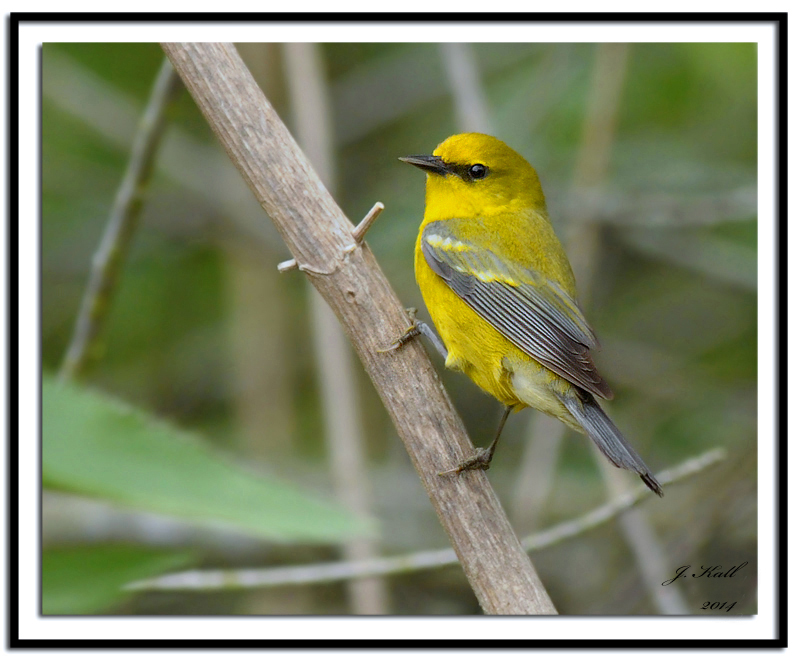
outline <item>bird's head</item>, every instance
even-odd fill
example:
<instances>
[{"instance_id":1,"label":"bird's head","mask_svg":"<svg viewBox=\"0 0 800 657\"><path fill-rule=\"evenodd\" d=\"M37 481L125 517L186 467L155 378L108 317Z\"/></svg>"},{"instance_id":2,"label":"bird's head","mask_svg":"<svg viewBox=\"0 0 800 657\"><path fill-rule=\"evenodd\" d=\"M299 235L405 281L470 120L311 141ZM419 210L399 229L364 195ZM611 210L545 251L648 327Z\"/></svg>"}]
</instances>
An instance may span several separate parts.
<instances>
[{"instance_id":1,"label":"bird's head","mask_svg":"<svg viewBox=\"0 0 800 657\"><path fill-rule=\"evenodd\" d=\"M452 136L440 144L431 155L408 156L399 159L427 172L426 214L431 213L444 218L448 216L475 216L498 212L512 212L526 210L545 211L545 201L537 173L524 158L497 138L479 133L466 133Z\"/></svg>"}]
</instances>

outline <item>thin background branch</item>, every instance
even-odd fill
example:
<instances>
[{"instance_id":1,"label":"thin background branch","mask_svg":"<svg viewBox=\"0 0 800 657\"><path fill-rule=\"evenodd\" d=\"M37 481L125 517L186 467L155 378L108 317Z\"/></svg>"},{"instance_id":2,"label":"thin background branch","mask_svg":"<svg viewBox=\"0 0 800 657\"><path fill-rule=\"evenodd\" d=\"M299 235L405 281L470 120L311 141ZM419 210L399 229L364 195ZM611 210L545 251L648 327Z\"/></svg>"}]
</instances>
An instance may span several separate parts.
<instances>
[{"instance_id":1,"label":"thin background branch","mask_svg":"<svg viewBox=\"0 0 800 657\"><path fill-rule=\"evenodd\" d=\"M441 43L439 47L450 88L454 99L454 105L456 116L456 123L460 132L475 132L488 133L492 132L488 105L481 80L473 45L460 43Z\"/></svg>"},{"instance_id":2,"label":"thin background branch","mask_svg":"<svg viewBox=\"0 0 800 657\"><path fill-rule=\"evenodd\" d=\"M380 559L264 569L188 571L130 583L126 588L130 590L211 590L317 584L375 576L414 572L456 564L458 560L453 549L423 551ZM536 551L551 547L598 527L624 514L643 501L653 499L648 489L638 488L622 494L605 504L581 516L524 538L522 542L527 551ZM716 448L657 474L663 486L672 485L706 470L726 458L725 450Z\"/></svg>"},{"instance_id":3,"label":"thin background branch","mask_svg":"<svg viewBox=\"0 0 800 657\"><path fill-rule=\"evenodd\" d=\"M79 378L85 374L92 361L101 352L100 335L105 324L119 273L125 261L138 221L146 189L154 168L154 162L165 124L165 110L180 88L179 79L169 61L165 59L155 81L146 110L141 118L126 171L117 193L105 231L97 251L93 257L90 275L69 345L59 373L61 379Z\"/></svg>"},{"instance_id":4,"label":"thin background branch","mask_svg":"<svg viewBox=\"0 0 800 657\"><path fill-rule=\"evenodd\" d=\"M352 351L334 314L315 289L309 289L310 312L320 391L324 410L326 440L328 445L331 472L337 496L347 508L364 517L372 515L364 437ZM327 85L318 43L285 43L283 47L287 83L297 139L330 192L335 195L334 154ZM354 614L388 614L388 602L385 582L377 577L348 582L349 600ZM350 562L373 559L378 553L374 538L353 538L343 546L344 558Z\"/></svg>"}]
</instances>

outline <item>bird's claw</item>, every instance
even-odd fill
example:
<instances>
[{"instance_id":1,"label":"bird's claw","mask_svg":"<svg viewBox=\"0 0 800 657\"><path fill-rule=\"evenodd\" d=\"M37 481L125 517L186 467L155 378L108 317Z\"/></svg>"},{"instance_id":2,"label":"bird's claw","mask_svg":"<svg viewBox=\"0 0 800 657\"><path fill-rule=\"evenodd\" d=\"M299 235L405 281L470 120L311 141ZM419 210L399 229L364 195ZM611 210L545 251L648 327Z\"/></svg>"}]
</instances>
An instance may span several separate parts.
<instances>
[{"instance_id":1,"label":"bird's claw","mask_svg":"<svg viewBox=\"0 0 800 657\"><path fill-rule=\"evenodd\" d=\"M421 333L416 319L417 309L412 307L405 310L412 324L396 339L388 346L381 349L377 349L378 353L387 353L398 349L416 337Z\"/></svg>"},{"instance_id":2,"label":"bird's claw","mask_svg":"<svg viewBox=\"0 0 800 657\"><path fill-rule=\"evenodd\" d=\"M483 448L477 448L475 454L471 457L461 462L455 468L437 473L440 476L445 476L451 474L459 474L464 471L469 470L485 470L489 469L493 454L491 450Z\"/></svg>"}]
</instances>

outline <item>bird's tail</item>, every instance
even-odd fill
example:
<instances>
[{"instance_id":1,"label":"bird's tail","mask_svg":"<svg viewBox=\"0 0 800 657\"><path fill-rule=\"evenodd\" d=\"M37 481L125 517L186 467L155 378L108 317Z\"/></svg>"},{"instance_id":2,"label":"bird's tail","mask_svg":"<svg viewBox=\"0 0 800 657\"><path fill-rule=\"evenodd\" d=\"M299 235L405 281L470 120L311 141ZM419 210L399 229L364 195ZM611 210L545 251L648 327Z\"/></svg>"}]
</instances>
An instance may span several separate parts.
<instances>
[{"instance_id":1,"label":"bird's tail","mask_svg":"<svg viewBox=\"0 0 800 657\"><path fill-rule=\"evenodd\" d=\"M615 466L635 472L652 491L663 497L663 491L660 485L641 458L602 409L590 393L580 390L577 395L573 394L564 395L561 399L566 408L602 452Z\"/></svg>"}]
</instances>

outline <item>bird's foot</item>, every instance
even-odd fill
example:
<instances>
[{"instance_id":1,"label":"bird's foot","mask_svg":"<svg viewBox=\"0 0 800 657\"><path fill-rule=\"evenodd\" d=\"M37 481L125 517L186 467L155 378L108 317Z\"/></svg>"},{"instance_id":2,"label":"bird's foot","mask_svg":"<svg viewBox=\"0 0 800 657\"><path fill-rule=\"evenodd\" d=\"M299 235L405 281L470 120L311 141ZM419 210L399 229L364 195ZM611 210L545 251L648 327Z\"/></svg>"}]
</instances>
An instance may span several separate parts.
<instances>
[{"instance_id":1,"label":"bird's foot","mask_svg":"<svg viewBox=\"0 0 800 657\"><path fill-rule=\"evenodd\" d=\"M459 465L452 469L444 471L438 473L439 477L451 474L459 474L464 471L469 470L487 470L490 466L493 455L493 450L484 448L476 448L475 454L471 457L461 462Z\"/></svg>"},{"instance_id":2,"label":"bird's foot","mask_svg":"<svg viewBox=\"0 0 800 657\"><path fill-rule=\"evenodd\" d=\"M411 322L411 325L387 347L378 350L378 353L385 353L396 350L409 342L422 333L419 322L416 319L417 309L412 307L405 310Z\"/></svg>"}]
</instances>

